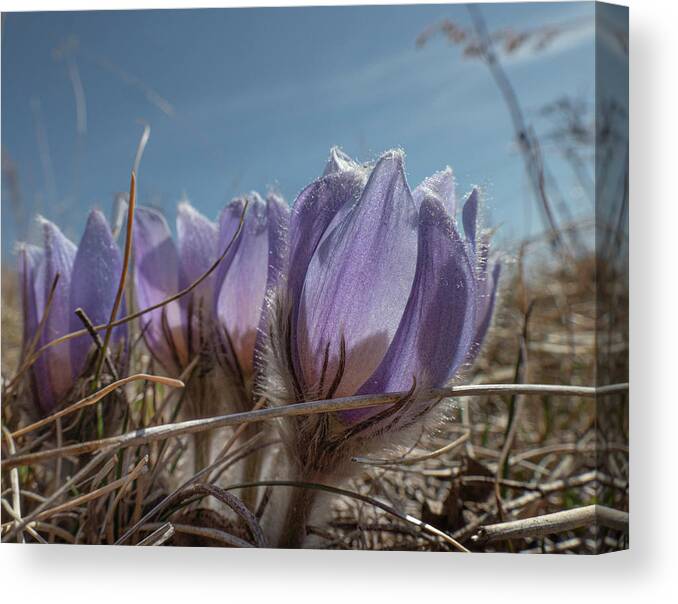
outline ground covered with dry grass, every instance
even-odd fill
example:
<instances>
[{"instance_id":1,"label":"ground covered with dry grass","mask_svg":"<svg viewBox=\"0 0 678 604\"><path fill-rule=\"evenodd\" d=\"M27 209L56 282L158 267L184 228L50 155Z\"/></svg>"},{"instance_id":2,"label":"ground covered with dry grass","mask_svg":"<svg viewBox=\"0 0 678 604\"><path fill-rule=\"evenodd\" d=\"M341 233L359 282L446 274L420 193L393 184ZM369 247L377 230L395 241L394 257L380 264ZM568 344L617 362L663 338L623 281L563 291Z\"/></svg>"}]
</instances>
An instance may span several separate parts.
<instances>
[{"instance_id":1,"label":"ground covered with dry grass","mask_svg":"<svg viewBox=\"0 0 678 604\"><path fill-rule=\"evenodd\" d=\"M337 491L324 493L307 528L309 546L318 548L439 551L597 553L628 548L628 399L623 387L608 395L532 394L493 394L445 399L443 419L414 435L404 449L384 452L383 457L356 458L361 471ZM248 457L267 450L273 460L282 454L273 419L265 423L267 429L249 435L245 424L222 427L212 434L213 463L197 475L193 472L188 432L134 437L133 431L176 422L187 389L174 388L172 383L133 379L92 405L93 398L59 418L26 430L34 420L24 382L16 377L20 344L20 312L14 272L3 269L2 338L3 403L2 540L62 543L259 547L268 545L264 529L280 484L232 490ZM628 342L625 334L627 298L624 288L605 298L616 311L610 314L596 291L597 262L588 257L573 262L569 269L549 268L554 262L535 262L538 253L525 244L505 271L496 318L480 359L461 380L470 384L563 384L575 387L599 385L601 322L606 321L606 352L615 377L625 377ZM137 338L130 373L154 374L154 363ZM192 367L181 377L190 388ZM99 439L129 435L115 442Z\"/></svg>"}]
</instances>

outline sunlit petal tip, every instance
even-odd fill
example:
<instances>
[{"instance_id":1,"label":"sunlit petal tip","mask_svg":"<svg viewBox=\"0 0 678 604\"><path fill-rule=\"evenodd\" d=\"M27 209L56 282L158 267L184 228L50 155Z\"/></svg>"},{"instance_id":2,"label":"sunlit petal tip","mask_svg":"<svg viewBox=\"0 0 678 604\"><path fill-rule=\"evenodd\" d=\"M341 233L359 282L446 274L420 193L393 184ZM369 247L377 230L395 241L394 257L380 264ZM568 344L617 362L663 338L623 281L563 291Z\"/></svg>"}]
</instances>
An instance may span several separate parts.
<instances>
[{"instance_id":1,"label":"sunlit petal tip","mask_svg":"<svg viewBox=\"0 0 678 604\"><path fill-rule=\"evenodd\" d=\"M479 200L479 189L475 186L468 196L464 204L462 211L462 221L465 235L474 250L475 249L476 243L477 219Z\"/></svg>"},{"instance_id":2,"label":"sunlit petal tip","mask_svg":"<svg viewBox=\"0 0 678 604\"><path fill-rule=\"evenodd\" d=\"M333 174L360 169L361 167L359 163L354 160L337 146L333 146L330 150L329 156L323 175Z\"/></svg>"},{"instance_id":3,"label":"sunlit petal tip","mask_svg":"<svg viewBox=\"0 0 678 604\"><path fill-rule=\"evenodd\" d=\"M413 193L413 197L418 207L420 206L424 198L430 196L436 197L443 205L449 215L453 218L456 214L455 180L451 167L447 166L444 170L435 173L427 178L417 187Z\"/></svg>"}]
</instances>

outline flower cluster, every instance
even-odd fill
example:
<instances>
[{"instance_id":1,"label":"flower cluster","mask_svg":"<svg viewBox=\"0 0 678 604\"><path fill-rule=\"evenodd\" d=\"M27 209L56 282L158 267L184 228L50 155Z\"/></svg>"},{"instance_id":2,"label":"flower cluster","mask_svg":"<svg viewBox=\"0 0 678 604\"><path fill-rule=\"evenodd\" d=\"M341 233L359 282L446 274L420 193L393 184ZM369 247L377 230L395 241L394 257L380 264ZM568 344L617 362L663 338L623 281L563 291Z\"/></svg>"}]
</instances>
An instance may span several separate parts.
<instances>
[{"instance_id":1,"label":"flower cluster","mask_svg":"<svg viewBox=\"0 0 678 604\"><path fill-rule=\"evenodd\" d=\"M158 304L197 281L212 266L222 250L229 249L216 271L186 295L142 316L141 323L147 347L169 375L178 375L199 355L211 357L213 352L227 371L230 379L237 387L235 395L246 398L251 394L255 373L257 341L266 292L277 283L280 275L289 209L286 203L277 195L270 193L265 201L256 191L244 197L235 199L224 208L217 224L204 217L187 202L182 202L178 208L176 228L178 241L175 245L167 222L158 210L142 207L137 210L134 234L136 299L139 307L144 308Z\"/></svg>"},{"instance_id":2,"label":"flower cluster","mask_svg":"<svg viewBox=\"0 0 678 604\"><path fill-rule=\"evenodd\" d=\"M89 215L85 230L77 247L51 222L39 217L43 238L42 247L23 243L19 247L19 279L24 317L22 355L23 359L45 344L83 327L82 320L74 313L79 307L93 325L105 324L109 320L122 267L121 255L107 222L102 213L94 209ZM91 336L82 336L48 348L28 369L30 391L35 404L35 411L40 414L48 414L66 399L85 370L93 342ZM126 360L127 326L121 325L112 330L112 341L118 364L122 368ZM119 314L125 315L124 299Z\"/></svg>"},{"instance_id":3,"label":"flower cluster","mask_svg":"<svg viewBox=\"0 0 678 604\"><path fill-rule=\"evenodd\" d=\"M491 320L500 266L489 261L489 236L477 227L479 192L474 188L458 212L453 175L449 168L430 176L412 191L405 178L402 151L387 151L374 164L360 164L334 148L323 174L300 193L291 209L274 193L264 199L255 192L229 203L214 223L184 201L178 206L175 243L168 223L159 211L144 207L136 209L134 229L134 289L137 307L144 309L175 298L140 317L140 329L150 352L169 375L178 376L197 358L217 359L249 406L255 392L274 404L396 392L404 393L398 402L294 419L288 426L286 441L300 468L320 470L331 464L347 442L362 442L405 428L427 413L436 401L430 391L448 383L477 355ZM35 348L81 326L73 311L80 306L94 324L107 323L121 269L120 253L102 214L92 212L78 249L51 222L43 221L44 247L20 247L20 273L24 307L24 349ZM30 369L32 391L42 414L62 403L86 365L93 339L83 337L49 348ZM124 351L127 331L124 324L114 330L113 341ZM196 287L190 287L219 260L216 269Z\"/></svg>"}]
</instances>

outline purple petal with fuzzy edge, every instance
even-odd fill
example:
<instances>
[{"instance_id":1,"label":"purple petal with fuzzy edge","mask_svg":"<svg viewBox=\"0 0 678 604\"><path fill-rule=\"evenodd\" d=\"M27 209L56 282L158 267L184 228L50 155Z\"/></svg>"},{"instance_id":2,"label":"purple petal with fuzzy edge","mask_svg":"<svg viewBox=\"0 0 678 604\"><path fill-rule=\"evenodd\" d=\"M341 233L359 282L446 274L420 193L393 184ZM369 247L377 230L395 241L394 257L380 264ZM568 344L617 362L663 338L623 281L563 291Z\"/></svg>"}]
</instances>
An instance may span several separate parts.
<instances>
[{"instance_id":1,"label":"purple petal with fuzzy edge","mask_svg":"<svg viewBox=\"0 0 678 604\"><path fill-rule=\"evenodd\" d=\"M476 289L473 267L466 252L465 246L446 211L438 199L429 197L422 202L419 219L417 268L407 306L394 339L380 366L360 389L358 394L370 394L411 389L415 379L418 388L436 387L445 384L464 362L475 335ZM344 422L351 424L376 414L379 408L342 412L340 416Z\"/></svg>"},{"instance_id":2,"label":"purple petal with fuzzy edge","mask_svg":"<svg viewBox=\"0 0 678 604\"><path fill-rule=\"evenodd\" d=\"M34 282L37 316L42 318L54 278L58 274L59 278L49 312L39 342L41 346L67 333L71 314L73 310L70 306L70 288L74 258L76 253L76 247L60 230L53 222L42 219L44 243L44 259L39 268ZM66 342L46 349L34 366L39 403L44 413L50 412L63 398L73 386L70 358L70 344Z\"/></svg>"},{"instance_id":3,"label":"purple petal with fuzzy edge","mask_svg":"<svg viewBox=\"0 0 678 604\"><path fill-rule=\"evenodd\" d=\"M360 164L354 160L340 149L337 147L332 147L330 151L330 156L322 176L328 176L326 175L358 170L361 168Z\"/></svg>"},{"instance_id":4,"label":"purple petal with fuzzy edge","mask_svg":"<svg viewBox=\"0 0 678 604\"><path fill-rule=\"evenodd\" d=\"M267 287L272 288L278 285L281 277L286 271L286 266L288 247L287 242L290 213L290 208L283 198L276 194L272 193L267 196L267 215L269 248L268 252L269 262Z\"/></svg>"},{"instance_id":5,"label":"purple petal with fuzzy edge","mask_svg":"<svg viewBox=\"0 0 678 604\"><path fill-rule=\"evenodd\" d=\"M216 259L218 238L218 226L199 212L188 202L183 202L178 205L177 218L177 244L181 266L182 281L179 285L181 289L187 287L207 271ZM193 295L209 296L213 278L211 275L193 291Z\"/></svg>"},{"instance_id":6,"label":"purple petal with fuzzy edge","mask_svg":"<svg viewBox=\"0 0 678 604\"><path fill-rule=\"evenodd\" d=\"M346 161L333 161L338 150L333 148L326 170L327 174L306 187L298 196L292 208L289 223L289 266L288 289L292 304L296 305L300 296L309 263L321 240L341 209L344 216L359 199L366 182L368 172L350 159Z\"/></svg>"},{"instance_id":7,"label":"purple petal with fuzzy edge","mask_svg":"<svg viewBox=\"0 0 678 604\"><path fill-rule=\"evenodd\" d=\"M477 356L479 352L492 320L501 269L501 265L498 260L493 266L491 273L484 271L487 276L482 281L478 283L478 306L476 316L476 331L469 361L473 360Z\"/></svg>"},{"instance_id":8,"label":"purple petal with fuzzy edge","mask_svg":"<svg viewBox=\"0 0 678 604\"><path fill-rule=\"evenodd\" d=\"M449 216L454 217L456 213L455 181L452 170L449 165L445 170L438 172L427 178L413 191L413 198L418 209L425 198L433 196L439 199Z\"/></svg>"},{"instance_id":9,"label":"purple petal with fuzzy edge","mask_svg":"<svg viewBox=\"0 0 678 604\"><path fill-rule=\"evenodd\" d=\"M269 247L268 204L256 193L251 193L248 197L249 204L245 216L242 231L237 241L237 248L223 261L224 267L216 296L216 312L220 324L226 331L234 349L233 351L244 376L252 376L254 368L254 352L261 312L268 281ZM221 215L219 244L222 250L232 238L237 228L244 204L240 199L228 205Z\"/></svg>"},{"instance_id":10,"label":"purple petal with fuzzy edge","mask_svg":"<svg viewBox=\"0 0 678 604\"><path fill-rule=\"evenodd\" d=\"M263 357L261 352L266 340L269 323L271 319L269 302L277 289L286 272L287 253L288 249L287 242L290 208L281 196L271 193L267 197L268 247L268 269L266 295L262 307L255 349L254 368L256 372L260 370Z\"/></svg>"},{"instance_id":11,"label":"purple petal with fuzzy edge","mask_svg":"<svg viewBox=\"0 0 678 604\"><path fill-rule=\"evenodd\" d=\"M27 348L34 336L39 322L37 311L37 304L34 287L37 270L43 259L43 251L38 246L22 243L18 246L18 274L23 316L22 343L21 359L24 359L27 352Z\"/></svg>"},{"instance_id":12,"label":"purple petal with fuzzy edge","mask_svg":"<svg viewBox=\"0 0 678 604\"><path fill-rule=\"evenodd\" d=\"M180 274L181 270L178 254L168 225L164 217L158 211L143 207L138 207L135 213L134 244L135 270L135 290L138 306L142 309L160 302L169 296L178 292L185 279ZM149 349L169 374L178 375L183 367L189 362L187 342L187 321L185 303L183 298L145 314L140 319L146 343Z\"/></svg>"},{"instance_id":13,"label":"purple petal with fuzzy edge","mask_svg":"<svg viewBox=\"0 0 678 604\"><path fill-rule=\"evenodd\" d=\"M83 309L94 325L108 323L115 298L122 269L122 261L120 251L112 236L109 226L103 214L97 210L93 210L89 215L86 227L78 247L74 261L70 292L70 305L73 312L79 307ZM78 377L84 368L85 361L93 343L90 336L83 336L70 341L71 364L74 378ZM112 344L124 343L127 332L127 325L121 325L112 331ZM70 332L82 329L83 325L78 317L72 312L69 325ZM126 315L124 299L117 317Z\"/></svg>"},{"instance_id":14,"label":"purple petal with fuzzy edge","mask_svg":"<svg viewBox=\"0 0 678 604\"><path fill-rule=\"evenodd\" d=\"M352 161L346 162L334 162L331 156L326 169L328 174L311 183L298 196L292 208L289 220L288 242L289 246L287 284L287 297L290 308L290 329L292 361L297 378L304 388L303 377L299 358L296 328L302 290L309 264L323 237L332 230L329 226L339 223L350 211L357 202L364 188L369 171Z\"/></svg>"},{"instance_id":15,"label":"purple petal with fuzzy edge","mask_svg":"<svg viewBox=\"0 0 678 604\"><path fill-rule=\"evenodd\" d=\"M179 285L181 289L188 287L208 270L216 260L218 237L218 228L216 224L205 217L187 202L183 202L178 205L177 220L177 243L181 268L180 272L181 278ZM213 272L187 296L185 303L187 310L187 321L189 344L189 358L203 349L213 329L212 301L215 277Z\"/></svg>"},{"instance_id":16,"label":"purple petal with fuzzy edge","mask_svg":"<svg viewBox=\"0 0 678 604\"><path fill-rule=\"evenodd\" d=\"M303 288L297 333L300 360L305 382L314 389L323 386L324 391L333 381L340 367L340 341L343 336L346 346L346 363L339 385L332 394L338 396L353 394L378 366L390 344L404 311L414 275L416 262L416 210L403 170L402 152L390 152L383 155L374 169L358 203L328 234L317 248L309 265ZM327 364L324 356L328 350Z\"/></svg>"},{"instance_id":17,"label":"purple petal with fuzzy edge","mask_svg":"<svg viewBox=\"0 0 678 604\"><path fill-rule=\"evenodd\" d=\"M472 248L475 250L476 244L477 215L478 209L478 198L479 196L477 188L474 188L465 201L462 211L462 220L464 229L464 233Z\"/></svg>"},{"instance_id":18,"label":"purple petal with fuzzy edge","mask_svg":"<svg viewBox=\"0 0 678 604\"><path fill-rule=\"evenodd\" d=\"M40 318L38 314L35 284L40 266L44 259L44 251L35 245L21 243L18 249L19 265L18 273L23 315L23 323L21 360L24 361L29 351L28 348L35 335ZM44 357L40 356L28 371L29 388L36 403L37 410L43 413L44 408L52 408L51 395L45 399L45 405L40 404L42 391L49 392L50 390Z\"/></svg>"}]
</instances>

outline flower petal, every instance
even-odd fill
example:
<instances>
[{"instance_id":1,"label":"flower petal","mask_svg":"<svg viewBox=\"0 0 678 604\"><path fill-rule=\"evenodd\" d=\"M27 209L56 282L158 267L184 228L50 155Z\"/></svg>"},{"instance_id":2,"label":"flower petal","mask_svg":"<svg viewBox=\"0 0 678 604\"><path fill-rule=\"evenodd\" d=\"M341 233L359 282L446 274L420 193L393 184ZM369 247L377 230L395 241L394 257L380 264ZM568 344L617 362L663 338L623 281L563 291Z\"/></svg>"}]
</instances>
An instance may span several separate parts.
<instances>
[{"instance_id":1,"label":"flower petal","mask_svg":"<svg viewBox=\"0 0 678 604\"><path fill-rule=\"evenodd\" d=\"M288 250L287 241L290 212L290 208L281 196L272 193L267 196L267 215L269 247L268 252L269 263L268 270L268 288L275 287L279 282L280 278L286 271L287 252Z\"/></svg>"},{"instance_id":2,"label":"flower petal","mask_svg":"<svg viewBox=\"0 0 678 604\"><path fill-rule=\"evenodd\" d=\"M157 304L180 290L180 283L187 282L182 275L178 254L165 218L157 210L138 206L135 213L134 244L135 266L135 291L138 305L141 309ZM147 346L169 374L177 375L188 362L187 331L187 319L184 298L142 315L141 322Z\"/></svg>"},{"instance_id":3,"label":"flower petal","mask_svg":"<svg viewBox=\"0 0 678 604\"><path fill-rule=\"evenodd\" d=\"M438 172L427 178L417 187L413 193L413 198L418 208L425 198L433 196L439 199L450 216L454 218L456 211L455 182L452 169L448 166L445 170Z\"/></svg>"},{"instance_id":4,"label":"flower petal","mask_svg":"<svg viewBox=\"0 0 678 604\"><path fill-rule=\"evenodd\" d=\"M360 389L358 394L368 394L409 390L415 382L418 388L438 387L446 383L465 361L475 334L476 288L473 268L466 253L465 244L457 233L452 220L438 199L429 197L422 202L419 219L417 268L407 306L393 341L379 367ZM339 415L345 422L352 423L378 413L377 408L345 412Z\"/></svg>"},{"instance_id":5,"label":"flower petal","mask_svg":"<svg viewBox=\"0 0 678 604\"><path fill-rule=\"evenodd\" d=\"M472 360L479 352L492 320L501 269L501 265L498 260L493 266L492 270L489 274L485 269L486 277L482 281L478 283L478 304L476 316L476 330L473 345L471 351L472 357L468 360Z\"/></svg>"},{"instance_id":6,"label":"flower petal","mask_svg":"<svg viewBox=\"0 0 678 604\"><path fill-rule=\"evenodd\" d=\"M472 249L475 249L476 243L477 216L478 208L478 189L474 188L465 201L462 211L462 219L465 235L470 244Z\"/></svg>"},{"instance_id":7,"label":"flower petal","mask_svg":"<svg viewBox=\"0 0 678 604\"><path fill-rule=\"evenodd\" d=\"M82 308L94 325L108 323L115 298L122 269L122 263L120 251L114 240L104 215L99 210L93 210L89 215L86 227L77 250L74 261L70 292L70 305L72 310ZM87 335L70 341L71 364L74 378L78 377L84 368L85 361L93 343L91 337ZM113 329L112 340L119 343L126 338L127 328L125 324ZM69 330L74 331L82 329L83 325L79 318L73 312L70 317ZM118 317L126 315L125 305L123 300Z\"/></svg>"},{"instance_id":8,"label":"flower petal","mask_svg":"<svg viewBox=\"0 0 678 604\"><path fill-rule=\"evenodd\" d=\"M186 201L179 204L177 214L177 237L182 279L180 285L181 289L190 285L209 269L216 259L218 235L218 228L216 224L208 219ZM199 291L201 295L207 295L211 286L211 275L193 291L194 295Z\"/></svg>"},{"instance_id":9,"label":"flower petal","mask_svg":"<svg viewBox=\"0 0 678 604\"><path fill-rule=\"evenodd\" d=\"M330 156L326 165L323 175L324 176L331 174L340 173L360 169L360 165L352 159L352 158L335 146L330 149Z\"/></svg>"},{"instance_id":10,"label":"flower petal","mask_svg":"<svg viewBox=\"0 0 678 604\"><path fill-rule=\"evenodd\" d=\"M267 203L255 192L248 196L248 205L244 220L243 228L233 253L229 253L222 263L224 268L216 297L216 313L227 340L233 347L233 352L244 375L251 377L253 370L255 344L268 278L269 256L269 229L267 213ZM233 236L242 212L243 204L242 200L235 200L223 211L220 222L220 248L224 249Z\"/></svg>"},{"instance_id":11,"label":"flower petal","mask_svg":"<svg viewBox=\"0 0 678 604\"><path fill-rule=\"evenodd\" d=\"M34 336L39 322L39 317L37 313L37 303L34 286L37 270L43 259L43 251L35 245L20 243L17 250L19 264L18 273L23 315L22 348L21 357L23 361L27 352L27 348Z\"/></svg>"},{"instance_id":12,"label":"flower petal","mask_svg":"<svg viewBox=\"0 0 678 604\"><path fill-rule=\"evenodd\" d=\"M180 288L184 289L201 277L213 264L216 259L218 235L218 227L194 208L185 200L178 205L177 222L178 247L181 270ZM189 293L184 301L187 312L187 336L189 347L189 358L204 349L213 331L212 316L212 302L215 279L214 272Z\"/></svg>"},{"instance_id":13,"label":"flower petal","mask_svg":"<svg viewBox=\"0 0 678 604\"><path fill-rule=\"evenodd\" d=\"M300 360L305 383L318 391L317 396L325 396L327 387L339 377L330 394L337 396L353 394L378 366L388 347L400 321L412 283L416 261L416 209L404 175L402 152L389 152L382 157L374 169L358 203L324 238L316 250L309 265L302 294L297 332ZM342 338L346 349L345 365L342 372Z\"/></svg>"},{"instance_id":14,"label":"flower petal","mask_svg":"<svg viewBox=\"0 0 678 604\"><path fill-rule=\"evenodd\" d=\"M341 209L346 214L357 201L365 185L367 173L354 162L337 162L335 166L329 169L329 173L312 183L299 194L293 206L290 217L289 234L289 263L288 290L292 302L295 306L299 298L308 266L317 247L330 224ZM327 166L333 163L332 154Z\"/></svg>"},{"instance_id":15,"label":"flower petal","mask_svg":"<svg viewBox=\"0 0 678 604\"><path fill-rule=\"evenodd\" d=\"M41 346L67 333L70 322L70 316L74 309L70 307L70 286L76 247L61 231L54 223L41 218L44 238L44 259L36 275L35 287L37 316L41 318L44 313L51 287L57 274L59 278L40 339ZM39 392L39 403L45 413L51 411L63 398L73 386L70 358L70 347L67 342L47 349L36 364L37 384Z\"/></svg>"}]
</instances>

